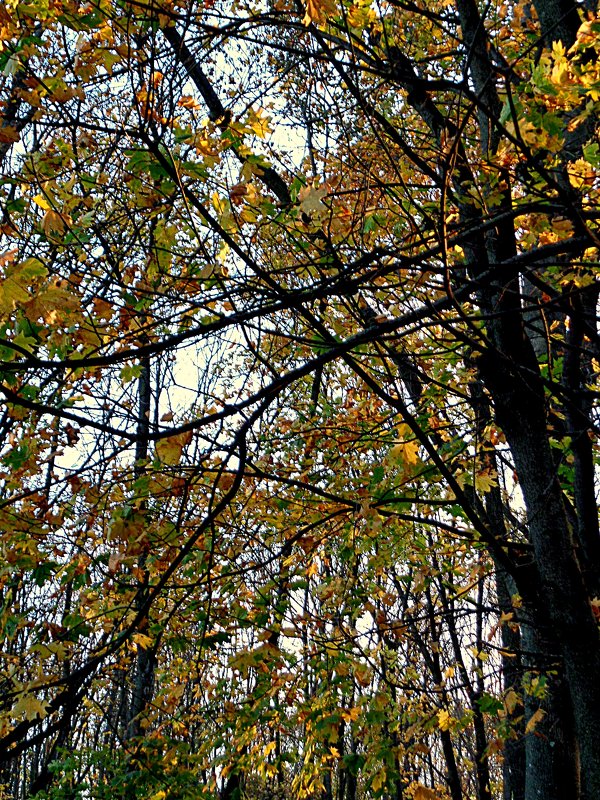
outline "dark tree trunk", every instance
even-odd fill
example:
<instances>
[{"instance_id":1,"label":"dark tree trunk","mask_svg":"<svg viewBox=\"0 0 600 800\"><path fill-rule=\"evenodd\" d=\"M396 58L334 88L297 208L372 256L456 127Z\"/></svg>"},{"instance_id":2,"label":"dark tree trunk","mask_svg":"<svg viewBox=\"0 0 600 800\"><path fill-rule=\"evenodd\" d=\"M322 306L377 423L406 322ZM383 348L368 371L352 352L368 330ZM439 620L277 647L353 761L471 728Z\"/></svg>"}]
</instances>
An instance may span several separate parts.
<instances>
[{"instance_id":1,"label":"dark tree trunk","mask_svg":"<svg viewBox=\"0 0 600 800\"><path fill-rule=\"evenodd\" d=\"M543 716L525 736L526 765L525 800L552 800L559 797L578 799L580 791L578 755L573 726L569 695L565 685L561 660L556 641L552 641L549 630L544 632L525 623L522 626L522 644L529 673L525 673L525 722L531 720L536 712L543 712ZM553 663L547 661L553 651L556 655Z\"/></svg>"}]
</instances>

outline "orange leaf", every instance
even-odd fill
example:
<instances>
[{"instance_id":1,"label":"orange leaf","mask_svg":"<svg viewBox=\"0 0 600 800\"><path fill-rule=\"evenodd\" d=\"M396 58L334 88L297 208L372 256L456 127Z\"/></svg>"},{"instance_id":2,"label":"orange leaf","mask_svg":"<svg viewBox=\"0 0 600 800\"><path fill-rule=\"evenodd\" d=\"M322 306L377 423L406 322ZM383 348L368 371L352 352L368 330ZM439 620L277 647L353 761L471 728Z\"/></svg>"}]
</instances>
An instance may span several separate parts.
<instances>
[{"instance_id":1,"label":"orange leaf","mask_svg":"<svg viewBox=\"0 0 600 800\"><path fill-rule=\"evenodd\" d=\"M321 24L325 22L328 16L332 16L336 14L337 10L337 6L334 0L307 0L306 5L306 12L302 23L307 26L312 23Z\"/></svg>"}]
</instances>

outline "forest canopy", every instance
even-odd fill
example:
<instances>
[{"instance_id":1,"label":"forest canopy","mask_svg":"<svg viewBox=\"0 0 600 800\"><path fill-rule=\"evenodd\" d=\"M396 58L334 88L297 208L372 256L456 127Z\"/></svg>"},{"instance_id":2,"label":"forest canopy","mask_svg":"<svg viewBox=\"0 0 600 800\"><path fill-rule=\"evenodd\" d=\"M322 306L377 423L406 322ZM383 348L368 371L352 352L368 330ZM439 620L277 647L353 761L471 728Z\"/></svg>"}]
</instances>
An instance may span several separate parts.
<instances>
[{"instance_id":1,"label":"forest canopy","mask_svg":"<svg viewBox=\"0 0 600 800\"><path fill-rule=\"evenodd\" d=\"M132 798L154 800L599 800L600 791L600 537L597 508L600 348L598 324L600 20L594 0L33 0L6 0L0 10L0 793L5 800Z\"/></svg>"}]
</instances>

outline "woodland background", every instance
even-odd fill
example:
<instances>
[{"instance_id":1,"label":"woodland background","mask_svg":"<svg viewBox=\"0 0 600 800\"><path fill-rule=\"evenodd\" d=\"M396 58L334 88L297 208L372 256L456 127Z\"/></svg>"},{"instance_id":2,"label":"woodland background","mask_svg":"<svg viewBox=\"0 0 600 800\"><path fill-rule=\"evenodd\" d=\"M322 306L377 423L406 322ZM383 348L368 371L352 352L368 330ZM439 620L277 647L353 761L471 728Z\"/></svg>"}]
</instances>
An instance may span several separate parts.
<instances>
[{"instance_id":1,"label":"woodland background","mask_svg":"<svg viewBox=\"0 0 600 800\"><path fill-rule=\"evenodd\" d=\"M268 800L597 800L600 796L600 538L597 512L600 345L598 329L600 22L594 0L426 0L7 0L0 8L0 794L5 799Z\"/></svg>"}]
</instances>

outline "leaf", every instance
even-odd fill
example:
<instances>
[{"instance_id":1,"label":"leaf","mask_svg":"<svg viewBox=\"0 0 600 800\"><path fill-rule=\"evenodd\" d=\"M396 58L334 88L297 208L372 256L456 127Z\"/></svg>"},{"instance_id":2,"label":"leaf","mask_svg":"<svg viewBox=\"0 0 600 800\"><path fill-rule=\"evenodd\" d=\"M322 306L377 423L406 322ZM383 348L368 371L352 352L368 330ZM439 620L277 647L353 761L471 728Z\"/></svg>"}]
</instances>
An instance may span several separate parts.
<instances>
[{"instance_id":1,"label":"leaf","mask_svg":"<svg viewBox=\"0 0 600 800\"><path fill-rule=\"evenodd\" d=\"M529 734L534 732L537 726L545 716L545 712L542 708L538 708L529 719L526 724L525 730L525 734Z\"/></svg>"},{"instance_id":2,"label":"leaf","mask_svg":"<svg viewBox=\"0 0 600 800\"><path fill-rule=\"evenodd\" d=\"M328 209L321 200L327 193L327 189L323 187L317 188L310 186L302 188L298 195L301 211L309 215L315 214L319 214Z\"/></svg>"},{"instance_id":3,"label":"leaf","mask_svg":"<svg viewBox=\"0 0 600 800\"><path fill-rule=\"evenodd\" d=\"M4 281L0 282L0 314L5 315L11 312L19 305L29 300L29 293L19 279L19 275L7 277Z\"/></svg>"},{"instance_id":4,"label":"leaf","mask_svg":"<svg viewBox=\"0 0 600 800\"><path fill-rule=\"evenodd\" d=\"M4 126L0 128L0 143L13 143L18 142L20 138L20 134L16 128L12 126Z\"/></svg>"},{"instance_id":5,"label":"leaf","mask_svg":"<svg viewBox=\"0 0 600 800\"><path fill-rule=\"evenodd\" d=\"M43 719L47 716L49 705L47 702L39 700L34 694L25 692L21 695L11 712L12 716L18 719L23 718L29 721L39 719Z\"/></svg>"},{"instance_id":6,"label":"leaf","mask_svg":"<svg viewBox=\"0 0 600 800\"><path fill-rule=\"evenodd\" d=\"M438 721L438 726L440 730L445 731L449 730L453 723L453 719L447 710L442 709L437 713Z\"/></svg>"},{"instance_id":7,"label":"leaf","mask_svg":"<svg viewBox=\"0 0 600 800\"><path fill-rule=\"evenodd\" d=\"M379 793L383 789L386 783L387 776L385 770L382 768L375 774L371 782L371 787L374 793Z\"/></svg>"},{"instance_id":8,"label":"leaf","mask_svg":"<svg viewBox=\"0 0 600 800\"><path fill-rule=\"evenodd\" d=\"M389 454L392 459L397 462L414 465L418 463L418 458L419 442L415 440L407 442L399 442L390 449Z\"/></svg>"},{"instance_id":9,"label":"leaf","mask_svg":"<svg viewBox=\"0 0 600 800\"><path fill-rule=\"evenodd\" d=\"M272 130L269 124L270 119L263 110L259 108L256 112L254 109L250 108L247 114L246 123L251 130L260 138L265 138Z\"/></svg>"},{"instance_id":10,"label":"leaf","mask_svg":"<svg viewBox=\"0 0 600 800\"><path fill-rule=\"evenodd\" d=\"M181 458L184 447L192 440L192 431L183 433L160 440L156 443L156 453L162 463L173 466L178 464Z\"/></svg>"},{"instance_id":11,"label":"leaf","mask_svg":"<svg viewBox=\"0 0 600 800\"><path fill-rule=\"evenodd\" d=\"M263 755L266 759L270 754L276 750L277 744L275 741L270 741L265 747L263 753Z\"/></svg>"},{"instance_id":12,"label":"leaf","mask_svg":"<svg viewBox=\"0 0 600 800\"><path fill-rule=\"evenodd\" d=\"M143 366L140 364L134 364L132 365L127 365L123 367L120 373L121 382L125 385L138 378L139 378L143 370Z\"/></svg>"},{"instance_id":13,"label":"leaf","mask_svg":"<svg viewBox=\"0 0 600 800\"><path fill-rule=\"evenodd\" d=\"M41 318L46 324L55 325L60 322L66 322L71 312L80 310L79 299L67 283L56 278L42 288L38 289L32 298L27 303L25 307L28 316L33 322Z\"/></svg>"},{"instance_id":14,"label":"leaf","mask_svg":"<svg viewBox=\"0 0 600 800\"><path fill-rule=\"evenodd\" d=\"M306 12L303 21L304 26L308 26L312 23L319 24L326 22L327 18L336 15L337 11L337 5L335 0L306 0Z\"/></svg>"},{"instance_id":15,"label":"leaf","mask_svg":"<svg viewBox=\"0 0 600 800\"><path fill-rule=\"evenodd\" d=\"M33 202L45 211L51 210L52 207L47 196L43 194L38 194L33 198Z\"/></svg>"},{"instance_id":16,"label":"leaf","mask_svg":"<svg viewBox=\"0 0 600 800\"><path fill-rule=\"evenodd\" d=\"M488 469L476 474L474 480L474 484L477 491L484 494L490 491L491 488L497 486L497 475L495 470Z\"/></svg>"},{"instance_id":17,"label":"leaf","mask_svg":"<svg viewBox=\"0 0 600 800\"><path fill-rule=\"evenodd\" d=\"M505 697L504 703L508 714L513 714L517 706L521 704L521 699L513 689L510 689L507 693Z\"/></svg>"},{"instance_id":18,"label":"leaf","mask_svg":"<svg viewBox=\"0 0 600 800\"><path fill-rule=\"evenodd\" d=\"M600 168L600 146L598 142L594 142L587 145L583 148L583 157L585 161L595 168Z\"/></svg>"},{"instance_id":19,"label":"leaf","mask_svg":"<svg viewBox=\"0 0 600 800\"><path fill-rule=\"evenodd\" d=\"M110 321L114 314L115 310L112 304L102 298L96 297L93 301L92 305L94 316L98 319L106 322Z\"/></svg>"},{"instance_id":20,"label":"leaf","mask_svg":"<svg viewBox=\"0 0 600 800\"><path fill-rule=\"evenodd\" d=\"M361 708L358 706L349 709L345 709L341 711L341 716L345 722L353 722L357 720L360 716L361 712Z\"/></svg>"},{"instance_id":21,"label":"leaf","mask_svg":"<svg viewBox=\"0 0 600 800\"><path fill-rule=\"evenodd\" d=\"M483 693L481 697L477 701L482 712L495 715L504 708L504 703L497 698L487 693Z\"/></svg>"},{"instance_id":22,"label":"leaf","mask_svg":"<svg viewBox=\"0 0 600 800\"><path fill-rule=\"evenodd\" d=\"M149 649L154 643L153 638L145 634L137 632L132 635L132 640L137 646L143 650Z\"/></svg>"},{"instance_id":23,"label":"leaf","mask_svg":"<svg viewBox=\"0 0 600 800\"><path fill-rule=\"evenodd\" d=\"M440 800L440 796L437 792L419 783L414 790L412 797L413 797L413 800Z\"/></svg>"},{"instance_id":24,"label":"leaf","mask_svg":"<svg viewBox=\"0 0 600 800\"><path fill-rule=\"evenodd\" d=\"M596 173L590 163L582 158L572 162L567 165L567 170L571 186L578 189L582 189L593 186L596 179L597 181Z\"/></svg>"}]
</instances>

